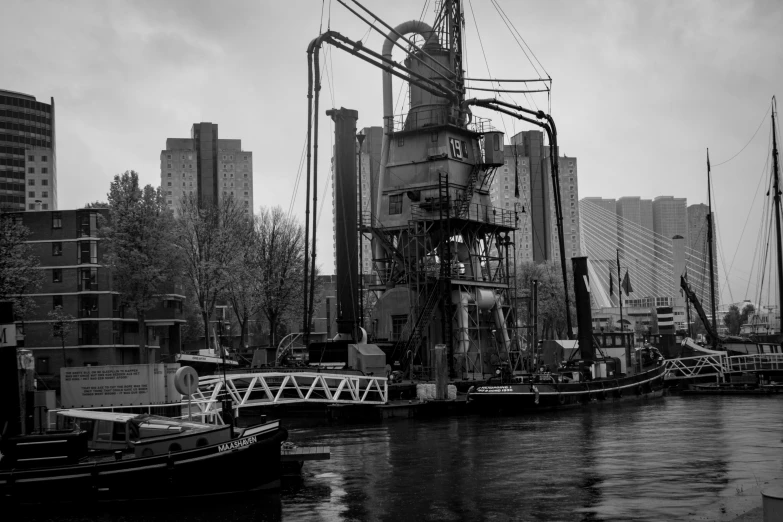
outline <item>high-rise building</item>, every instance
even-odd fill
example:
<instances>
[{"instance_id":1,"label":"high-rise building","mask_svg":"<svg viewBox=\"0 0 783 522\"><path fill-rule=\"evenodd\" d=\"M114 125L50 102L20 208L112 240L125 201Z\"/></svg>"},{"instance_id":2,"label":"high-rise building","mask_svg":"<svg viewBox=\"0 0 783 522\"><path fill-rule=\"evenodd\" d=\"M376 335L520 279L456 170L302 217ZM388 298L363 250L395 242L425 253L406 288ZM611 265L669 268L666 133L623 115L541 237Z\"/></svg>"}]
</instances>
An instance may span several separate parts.
<instances>
[{"instance_id":1,"label":"high-rise building","mask_svg":"<svg viewBox=\"0 0 783 522\"><path fill-rule=\"evenodd\" d=\"M218 124L203 122L193 124L190 138L167 138L166 149L160 153L161 177L161 187L166 197L169 207L176 211L179 199L184 195L197 194L200 201L214 203L223 197L233 196L249 215L253 213L253 173L252 152L242 150L240 139L218 139Z\"/></svg>"},{"instance_id":2,"label":"high-rise building","mask_svg":"<svg viewBox=\"0 0 783 522\"><path fill-rule=\"evenodd\" d=\"M521 262L530 261L538 263L559 258L559 244L557 236L556 219L549 154L551 149L543 144L543 133L539 131L525 131L511 137L511 144L504 146L505 164L497 170L490 183L490 199L495 207L516 211L518 220L517 243L517 260ZM578 209L578 180L576 158L560 156L559 161L561 199L563 218L564 244L568 258L581 255L581 248Z\"/></svg>"},{"instance_id":3,"label":"high-rise building","mask_svg":"<svg viewBox=\"0 0 783 522\"><path fill-rule=\"evenodd\" d=\"M55 105L53 97L50 104L38 102L34 96L0 89L0 186L0 210L57 210L56 136L55 129Z\"/></svg>"}]
</instances>

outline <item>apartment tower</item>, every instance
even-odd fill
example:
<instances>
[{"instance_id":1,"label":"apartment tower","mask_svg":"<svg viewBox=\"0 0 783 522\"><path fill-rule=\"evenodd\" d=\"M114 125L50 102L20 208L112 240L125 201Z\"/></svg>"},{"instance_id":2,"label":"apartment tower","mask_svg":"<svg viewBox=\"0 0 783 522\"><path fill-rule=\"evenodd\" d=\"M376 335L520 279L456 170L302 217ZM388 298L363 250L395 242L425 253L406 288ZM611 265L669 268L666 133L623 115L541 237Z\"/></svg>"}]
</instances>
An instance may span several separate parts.
<instances>
[{"instance_id":1,"label":"apartment tower","mask_svg":"<svg viewBox=\"0 0 783 522\"><path fill-rule=\"evenodd\" d=\"M53 97L50 104L38 102L34 96L0 89L0 211L43 210L57 210L56 140L55 127L55 105Z\"/></svg>"}]
</instances>

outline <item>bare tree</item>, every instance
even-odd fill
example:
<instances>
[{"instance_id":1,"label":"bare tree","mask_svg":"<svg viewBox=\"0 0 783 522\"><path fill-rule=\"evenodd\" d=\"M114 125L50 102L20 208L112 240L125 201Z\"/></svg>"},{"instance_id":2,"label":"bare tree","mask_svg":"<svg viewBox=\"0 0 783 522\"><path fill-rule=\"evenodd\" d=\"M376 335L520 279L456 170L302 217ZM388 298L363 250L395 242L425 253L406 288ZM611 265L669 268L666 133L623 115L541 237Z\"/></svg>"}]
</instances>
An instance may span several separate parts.
<instances>
[{"instance_id":1,"label":"bare tree","mask_svg":"<svg viewBox=\"0 0 783 522\"><path fill-rule=\"evenodd\" d=\"M109 208L109 218L100 220L99 236L104 239L107 251L104 260L112 272L112 287L119 292L122 305L127 306L135 311L138 319L140 332L139 343L141 363L148 363L147 334L145 314L159 303L161 295L172 290L176 272L176 257L172 244L173 216L167 206L160 188L156 189L150 185L140 188L137 172L127 171L121 175L115 175L108 194Z\"/></svg>"},{"instance_id":2,"label":"bare tree","mask_svg":"<svg viewBox=\"0 0 783 522\"><path fill-rule=\"evenodd\" d=\"M52 337L60 340L62 349L63 367L68 367L68 361L66 356L65 343L66 338L69 337L74 327L74 317L71 315L63 311L62 307L58 305L55 309L47 313L51 327L51 331Z\"/></svg>"},{"instance_id":3,"label":"bare tree","mask_svg":"<svg viewBox=\"0 0 783 522\"><path fill-rule=\"evenodd\" d=\"M248 332L247 328L251 317L256 316L261 310L263 302L264 275L259 226L259 220L257 218L248 221L246 225L240 225L240 234L243 239L236 253L235 266L228 274L228 280L223 293L223 297L231 306L240 329L240 346L244 348Z\"/></svg>"},{"instance_id":4,"label":"bare tree","mask_svg":"<svg viewBox=\"0 0 783 522\"><path fill-rule=\"evenodd\" d=\"M174 241L183 264L183 275L191 293L196 298L203 321L205 348L209 348L209 321L218 300L225 292L232 279L233 271L240 270L239 255L247 239L247 232L253 228L248 225L249 219L244 211L233 198L227 198L215 203L200 201L197 195L186 195L180 202L178 216L176 220Z\"/></svg>"},{"instance_id":5,"label":"bare tree","mask_svg":"<svg viewBox=\"0 0 783 522\"><path fill-rule=\"evenodd\" d=\"M261 297L261 309L269 323L270 333L270 343L273 347L277 341L277 331L281 323L296 310L301 310L301 299L305 298L302 286L304 255L304 231L302 226L283 211L281 207L270 209L262 208L257 221L257 229L259 236L259 261L264 281Z\"/></svg>"}]
</instances>

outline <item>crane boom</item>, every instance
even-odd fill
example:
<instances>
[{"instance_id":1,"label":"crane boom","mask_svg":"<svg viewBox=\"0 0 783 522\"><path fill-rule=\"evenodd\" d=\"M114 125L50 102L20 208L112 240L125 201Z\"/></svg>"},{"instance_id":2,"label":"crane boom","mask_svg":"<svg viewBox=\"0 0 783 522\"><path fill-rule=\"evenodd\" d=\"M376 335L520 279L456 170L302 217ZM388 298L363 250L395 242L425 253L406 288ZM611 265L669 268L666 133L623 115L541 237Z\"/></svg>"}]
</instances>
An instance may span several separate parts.
<instances>
[{"instance_id":1,"label":"crane boom","mask_svg":"<svg viewBox=\"0 0 783 522\"><path fill-rule=\"evenodd\" d=\"M697 312L703 323L706 330L711 339L717 339L717 336L712 327L702 306L695 293L693 292L684 276L681 276L681 280L680 285L685 294L686 298L693 304Z\"/></svg>"}]
</instances>

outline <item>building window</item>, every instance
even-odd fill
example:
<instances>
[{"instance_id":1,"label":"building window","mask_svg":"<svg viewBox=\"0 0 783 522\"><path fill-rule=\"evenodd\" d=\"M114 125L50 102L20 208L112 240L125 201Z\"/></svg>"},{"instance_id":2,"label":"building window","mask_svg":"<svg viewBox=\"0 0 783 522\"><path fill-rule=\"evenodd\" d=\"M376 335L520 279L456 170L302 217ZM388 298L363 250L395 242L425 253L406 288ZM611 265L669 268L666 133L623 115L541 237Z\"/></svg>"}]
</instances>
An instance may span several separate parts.
<instances>
[{"instance_id":1,"label":"building window","mask_svg":"<svg viewBox=\"0 0 783 522\"><path fill-rule=\"evenodd\" d=\"M80 255L80 264L97 264L97 241L79 241Z\"/></svg>"},{"instance_id":2,"label":"building window","mask_svg":"<svg viewBox=\"0 0 783 522\"><path fill-rule=\"evenodd\" d=\"M80 237L88 237L92 236L92 232L97 230L97 213L91 212L87 213L81 213L79 217L79 229Z\"/></svg>"},{"instance_id":3,"label":"building window","mask_svg":"<svg viewBox=\"0 0 783 522\"><path fill-rule=\"evenodd\" d=\"M391 340L395 341L400 339L403 330L405 326L408 321L408 315L392 315L392 323Z\"/></svg>"},{"instance_id":4,"label":"building window","mask_svg":"<svg viewBox=\"0 0 783 522\"><path fill-rule=\"evenodd\" d=\"M98 295L92 294L78 296L78 314L79 318L98 317Z\"/></svg>"},{"instance_id":5,"label":"building window","mask_svg":"<svg viewBox=\"0 0 783 522\"><path fill-rule=\"evenodd\" d=\"M97 268L83 268L79 270L80 274L79 275L78 291L94 291L98 290L97 273Z\"/></svg>"},{"instance_id":6,"label":"building window","mask_svg":"<svg viewBox=\"0 0 783 522\"><path fill-rule=\"evenodd\" d=\"M167 172L167 177L170 178L172 177L170 176L172 176L170 172L168 174Z\"/></svg>"},{"instance_id":7,"label":"building window","mask_svg":"<svg viewBox=\"0 0 783 522\"><path fill-rule=\"evenodd\" d=\"M402 194L393 195L389 196L389 215L394 215L402 213Z\"/></svg>"},{"instance_id":8,"label":"building window","mask_svg":"<svg viewBox=\"0 0 783 522\"><path fill-rule=\"evenodd\" d=\"M48 198L49 197L48 195L48 191L43 191L42 193L42 197L44 198Z\"/></svg>"},{"instance_id":9,"label":"building window","mask_svg":"<svg viewBox=\"0 0 783 522\"><path fill-rule=\"evenodd\" d=\"M29 167L28 169L28 173L33 174L35 173L35 168L33 167Z\"/></svg>"},{"instance_id":10,"label":"building window","mask_svg":"<svg viewBox=\"0 0 783 522\"><path fill-rule=\"evenodd\" d=\"M48 172L48 168L45 168L45 167L41 169L43 174L47 174Z\"/></svg>"},{"instance_id":11,"label":"building window","mask_svg":"<svg viewBox=\"0 0 783 522\"><path fill-rule=\"evenodd\" d=\"M28 155L28 161L34 161L35 159L36 158L32 155Z\"/></svg>"},{"instance_id":12,"label":"building window","mask_svg":"<svg viewBox=\"0 0 783 522\"><path fill-rule=\"evenodd\" d=\"M60 212L53 212L52 215L52 228L55 229L61 229L62 227L62 216Z\"/></svg>"},{"instance_id":13,"label":"building window","mask_svg":"<svg viewBox=\"0 0 783 522\"><path fill-rule=\"evenodd\" d=\"M168 181L167 186L171 187L173 185L171 184L173 183L169 182Z\"/></svg>"},{"instance_id":14,"label":"building window","mask_svg":"<svg viewBox=\"0 0 783 522\"><path fill-rule=\"evenodd\" d=\"M167 155L167 159L171 159L171 155L169 155L171 154Z\"/></svg>"},{"instance_id":15,"label":"building window","mask_svg":"<svg viewBox=\"0 0 783 522\"><path fill-rule=\"evenodd\" d=\"M168 165L167 163L167 168L169 169L173 168L172 167L170 163Z\"/></svg>"},{"instance_id":16,"label":"building window","mask_svg":"<svg viewBox=\"0 0 783 522\"><path fill-rule=\"evenodd\" d=\"M62 254L62 242L53 242L52 245L52 256L61 256Z\"/></svg>"},{"instance_id":17,"label":"building window","mask_svg":"<svg viewBox=\"0 0 783 522\"><path fill-rule=\"evenodd\" d=\"M167 191L167 195L170 196L172 195L172 191Z\"/></svg>"},{"instance_id":18,"label":"building window","mask_svg":"<svg viewBox=\"0 0 783 522\"><path fill-rule=\"evenodd\" d=\"M61 283L62 281L62 269L53 269L52 272L52 282L55 283Z\"/></svg>"},{"instance_id":19,"label":"building window","mask_svg":"<svg viewBox=\"0 0 783 522\"><path fill-rule=\"evenodd\" d=\"M28 181L28 185L31 186L35 186L35 180L33 179L29 179Z\"/></svg>"},{"instance_id":20,"label":"building window","mask_svg":"<svg viewBox=\"0 0 783 522\"><path fill-rule=\"evenodd\" d=\"M98 329L98 321L80 321L78 324L78 344L83 345L94 345L99 344Z\"/></svg>"},{"instance_id":21,"label":"building window","mask_svg":"<svg viewBox=\"0 0 783 522\"><path fill-rule=\"evenodd\" d=\"M48 181L47 179L43 179L41 184L44 186L48 186Z\"/></svg>"},{"instance_id":22,"label":"building window","mask_svg":"<svg viewBox=\"0 0 783 522\"><path fill-rule=\"evenodd\" d=\"M35 198L35 192L33 191L29 191L28 193L28 197L31 198Z\"/></svg>"},{"instance_id":23,"label":"building window","mask_svg":"<svg viewBox=\"0 0 783 522\"><path fill-rule=\"evenodd\" d=\"M40 375L50 374L49 357L36 357L35 366L35 371Z\"/></svg>"}]
</instances>

